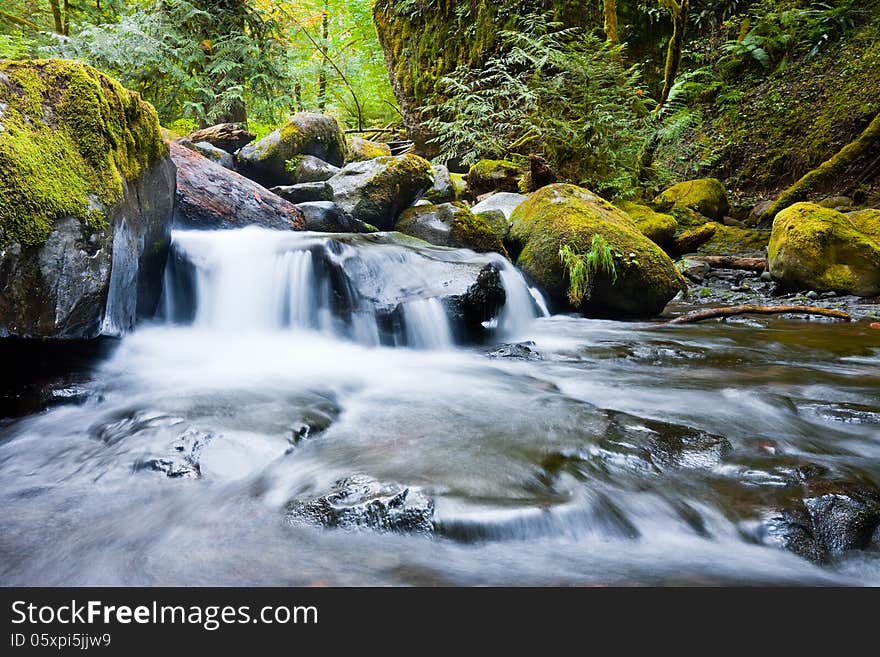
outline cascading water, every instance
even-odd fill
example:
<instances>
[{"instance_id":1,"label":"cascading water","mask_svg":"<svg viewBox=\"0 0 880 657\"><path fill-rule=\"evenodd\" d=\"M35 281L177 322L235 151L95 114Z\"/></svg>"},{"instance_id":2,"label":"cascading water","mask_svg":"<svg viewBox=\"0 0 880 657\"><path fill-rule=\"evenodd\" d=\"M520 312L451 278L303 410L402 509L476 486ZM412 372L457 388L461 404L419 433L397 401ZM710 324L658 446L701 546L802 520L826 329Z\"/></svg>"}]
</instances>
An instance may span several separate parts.
<instances>
[{"instance_id":1,"label":"cascading water","mask_svg":"<svg viewBox=\"0 0 880 657\"><path fill-rule=\"evenodd\" d=\"M534 297L520 273L500 256L418 245L394 235L357 236L296 233L248 228L236 231L176 231L173 236L172 259L166 275L165 294L166 317L172 321L191 321L200 327L231 331L274 331L292 328L318 330L363 344L438 349L451 347L465 330L454 322L456 300L466 293L482 267L497 267L506 300L494 325L498 336L515 335L542 313L543 300Z\"/></svg>"}]
</instances>

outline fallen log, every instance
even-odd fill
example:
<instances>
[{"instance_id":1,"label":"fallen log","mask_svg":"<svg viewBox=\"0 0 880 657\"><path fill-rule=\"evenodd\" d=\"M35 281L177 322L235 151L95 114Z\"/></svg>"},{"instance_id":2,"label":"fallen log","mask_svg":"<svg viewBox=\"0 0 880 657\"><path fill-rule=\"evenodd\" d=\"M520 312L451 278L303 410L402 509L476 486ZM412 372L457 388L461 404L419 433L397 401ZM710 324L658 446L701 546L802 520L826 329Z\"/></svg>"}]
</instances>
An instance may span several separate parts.
<instances>
[{"instance_id":1,"label":"fallen log","mask_svg":"<svg viewBox=\"0 0 880 657\"><path fill-rule=\"evenodd\" d=\"M712 268L743 270L752 271L758 273L762 273L765 269L767 264L765 258L728 256L705 256L690 258L693 260L704 262Z\"/></svg>"},{"instance_id":2,"label":"fallen log","mask_svg":"<svg viewBox=\"0 0 880 657\"><path fill-rule=\"evenodd\" d=\"M815 306L788 305L768 306L748 305L704 309L690 312L675 318L662 325L663 326L694 323L710 319L721 318L749 314L759 314L763 315L778 314L806 314L830 317L847 321L852 321L851 316L847 312Z\"/></svg>"}]
</instances>

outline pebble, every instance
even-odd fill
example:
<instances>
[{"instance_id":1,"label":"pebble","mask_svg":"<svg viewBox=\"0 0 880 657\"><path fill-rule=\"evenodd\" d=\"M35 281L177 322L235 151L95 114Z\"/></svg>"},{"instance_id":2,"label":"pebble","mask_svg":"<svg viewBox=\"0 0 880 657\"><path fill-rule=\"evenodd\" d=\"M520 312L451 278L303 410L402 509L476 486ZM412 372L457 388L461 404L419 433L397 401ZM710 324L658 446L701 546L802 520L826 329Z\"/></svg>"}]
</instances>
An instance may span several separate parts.
<instances>
[{"instance_id":1,"label":"pebble","mask_svg":"<svg viewBox=\"0 0 880 657\"><path fill-rule=\"evenodd\" d=\"M815 291L810 290L812 291L807 292L806 297L811 300L815 300L819 298L819 294Z\"/></svg>"},{"instance_id":2,"label":"pebble","mask_svg":"<svg viewBox=\"0 0 880 657\"><path fill-rule=\"evenodd\" d=\"M773 280L772 276L769 271L765 271L761 274L760 279L765 282L770 282Z\"/></svg>"}]
</instances>

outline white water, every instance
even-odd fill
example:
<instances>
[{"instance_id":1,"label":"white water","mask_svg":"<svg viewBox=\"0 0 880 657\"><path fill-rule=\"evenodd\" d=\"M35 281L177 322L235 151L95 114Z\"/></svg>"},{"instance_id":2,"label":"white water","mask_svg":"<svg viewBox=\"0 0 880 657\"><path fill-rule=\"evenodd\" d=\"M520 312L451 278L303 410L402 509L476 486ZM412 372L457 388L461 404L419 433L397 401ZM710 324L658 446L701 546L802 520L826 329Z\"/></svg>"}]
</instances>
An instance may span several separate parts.
<instances>
[{"instance_id":1,"label":"white water","mask_svg":"<svg viewBox=\"0 0 880 657\"><path fill-rule=\"evenodd\" d=\"M521 334L536 317L547 314L542 298L529 289L520 273L497 254L480 255L467 251L413 245L392 236L342 236L274 231L254 227L235 231L176 231L173 235L173 265L167 272L165 290L165 315L175 321L190 317L195 326L230 332L312 329L367 345L408 346L421 349L445 349L454 345L457 328L451 322L442 299L466 291L480 267L493 263L499 270L507 300L495 322L499 338Z\"/></svg>"}]
</instances>

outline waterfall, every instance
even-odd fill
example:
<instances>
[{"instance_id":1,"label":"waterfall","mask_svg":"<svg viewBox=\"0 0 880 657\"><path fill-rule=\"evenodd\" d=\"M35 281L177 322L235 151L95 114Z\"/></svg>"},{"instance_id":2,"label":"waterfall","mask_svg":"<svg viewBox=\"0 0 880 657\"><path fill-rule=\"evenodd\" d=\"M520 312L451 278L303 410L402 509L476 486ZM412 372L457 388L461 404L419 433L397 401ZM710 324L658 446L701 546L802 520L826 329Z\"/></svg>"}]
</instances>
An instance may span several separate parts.
<instances>
[{"instance_id":1,"label":"waterfall","mask_svg":"<svg viewBox=\"0 0 880 657\"><path fill-rule=\"evenodd\" d=\"M502 337L520 334L541 312L540 294L536 300L519 271L498 254L477 254L471 251L416 244L394 233L367 235L339 235L277 231L251 227L238 230L216 231L174 231L165 282L163 305L166 320L213 330L236 332L314 330L367 345L407 346L422 349L448 349L466 329L456 324L455 304L476 280L476 274L490 264L498 270L507 301L496 318L484 324Z\"/></svg>"}]
</instances>

